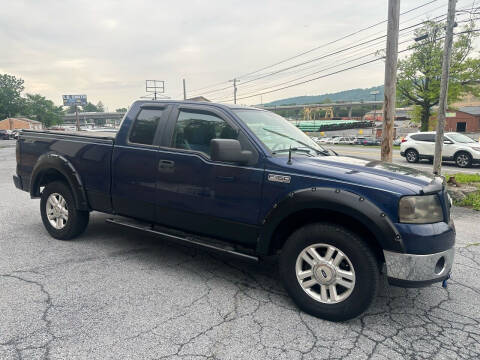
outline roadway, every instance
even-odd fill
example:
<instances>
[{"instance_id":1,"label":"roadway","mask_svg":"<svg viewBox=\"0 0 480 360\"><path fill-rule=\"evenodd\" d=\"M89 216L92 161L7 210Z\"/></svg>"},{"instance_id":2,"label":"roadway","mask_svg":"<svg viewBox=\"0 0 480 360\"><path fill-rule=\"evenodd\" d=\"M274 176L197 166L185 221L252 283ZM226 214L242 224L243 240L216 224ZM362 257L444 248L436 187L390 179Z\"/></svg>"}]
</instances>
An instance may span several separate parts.
<instances>
[{"instance_id":1,"label":"roadway","mask_svg":"<svg viewBox=\"0 0 480 360\"><path fill-rule=\"evenodd\" d=\"M373 160L380 160L380 147L374 146L350 145L334 145L328 144L322 146L329 148L335 151L340 155L360 157ZM409 163L400 155L400 151L394 148L393 155L393 161L394 163L414 168L432 173L432 164L425 160L423 160L415 164ZM471 168L463 169L459 168L452 162L444 162L442 165L442 172L447 174L456 173L462 173L475 174L480 173L480 164L473 165Z\"/></svg>"},{"instance_id":2,"label":"roadway","mask_svg":"<svg viewBox=\"0 0 480 360\"><path fill-rule=\"evenodd\" d=\"M446 290L439 283L423 289L405 289L388 286L382 275L378 295L369 310L356 319L342 323L333 323L312 317L300 311L292 302L282 287L275 263L252 264L169 243L157 237L116 227L105 222L107 215L93 212L87 231L75 241L59 241L50 237L43 227L39 212L39 199L32 200L28 193L16 190L11 179L16 165L14 148L0 141L0 290L0 359L185 359L288 360L355 359L480 359L480 353L480 237L479 213L469 209L453 207L452 213L457 229L456 252L452 278Z\"/></svg>"}]
</instances>

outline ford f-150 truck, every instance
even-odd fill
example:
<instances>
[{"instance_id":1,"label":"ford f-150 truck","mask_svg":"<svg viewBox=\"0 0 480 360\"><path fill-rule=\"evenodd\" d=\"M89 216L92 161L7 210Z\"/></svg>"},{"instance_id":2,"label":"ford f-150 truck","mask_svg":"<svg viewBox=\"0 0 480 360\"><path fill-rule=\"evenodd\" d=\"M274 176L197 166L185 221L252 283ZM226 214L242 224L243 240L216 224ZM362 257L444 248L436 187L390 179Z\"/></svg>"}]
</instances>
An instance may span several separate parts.
<instances>
[{"instance_id":1,"label":"ford f-150 truck","mask_svg":"<svg viewBox=\"0 0 480 360\"><path fill-rule=\"evenodd\" d=\"M112 214L111 223L161 235L167 239L257 261L270 255L278 256L279 273L287 292L299 307L314 316L335 321L350 319L362 313L375 297L381 273L385 272L390 284L405 287L419 287L446 280L449 276L454 256L455 228L450 216L451 203L442 178L390 163L341 156L318 145L290 122L269 111L241 106L181 101L135 101L123 119L117 134L105 133L38 131L23 131L17 142L17 167L14 182L17 188L28 191L32 198L40 198L40 214L46 230L56 239L71 240L86 230L91 210Z\"/></svg>"}]
</instances>

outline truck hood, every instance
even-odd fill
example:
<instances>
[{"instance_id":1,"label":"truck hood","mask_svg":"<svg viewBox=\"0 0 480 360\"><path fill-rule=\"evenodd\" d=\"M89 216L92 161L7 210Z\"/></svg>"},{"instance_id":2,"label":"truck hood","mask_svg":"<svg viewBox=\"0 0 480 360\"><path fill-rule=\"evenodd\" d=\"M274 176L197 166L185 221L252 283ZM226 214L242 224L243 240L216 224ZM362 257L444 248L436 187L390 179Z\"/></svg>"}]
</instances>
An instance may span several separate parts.
<instances>
[{"instance_id":1,"label":"truck hood","mask_svg":"<svg viewBox=\"0 0 480 360\"><path fill-rule=\"evenodd\" d=\"M403 193L422 193L438 191L442 188L442 179L421 171L412 168L391 163L355 157L339 156L309 157L301 156L293 156L291 167L306 175L317 176L323 178L330 178L366 186L372 187ZM281 162L285 163L285 158L275 160L282 160Z\"/></svg>"}]
</instances>

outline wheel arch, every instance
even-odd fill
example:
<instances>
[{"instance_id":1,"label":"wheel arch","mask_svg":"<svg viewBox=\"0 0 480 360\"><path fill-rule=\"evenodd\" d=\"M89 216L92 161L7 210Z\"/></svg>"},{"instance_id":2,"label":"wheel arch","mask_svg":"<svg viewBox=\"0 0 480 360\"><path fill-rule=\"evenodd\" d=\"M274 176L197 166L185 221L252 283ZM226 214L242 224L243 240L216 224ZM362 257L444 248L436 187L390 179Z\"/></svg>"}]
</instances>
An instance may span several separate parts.
<instances>
[{"instance_id":1,"label":"wheel arch","mask_svg":"<svg viewBox=\"0 0 480 360\"><path fill-rule=\"evenodd\" d=\"M72 192L74 199L76 208L80 210L90 210L85 190L79 174L71 163L63 156L53 153L48 153L40 156L32 171L30 186L30 194L32 198L36 198L40 197L40 187L54 181L62 181L66 183Z\"/></svg>"},{"instance_id":2,"label":"wheel arch","mask_svg":"<svg viewBox=\"0 0 480 360\"><path fill-rule=\"evenodd\" d=\"M291 233L302 226L310 223L322 221L343 226L360 235L374 251L378 258L383 259L383 249L404 252L403 242L400 235L387 215L374 204L360 195L337 189L311 188L290 193L288 197L275 205L265 219L257 247L257 252L266 255L274 254L281 248Z\"/></svg>"}]
</instances>

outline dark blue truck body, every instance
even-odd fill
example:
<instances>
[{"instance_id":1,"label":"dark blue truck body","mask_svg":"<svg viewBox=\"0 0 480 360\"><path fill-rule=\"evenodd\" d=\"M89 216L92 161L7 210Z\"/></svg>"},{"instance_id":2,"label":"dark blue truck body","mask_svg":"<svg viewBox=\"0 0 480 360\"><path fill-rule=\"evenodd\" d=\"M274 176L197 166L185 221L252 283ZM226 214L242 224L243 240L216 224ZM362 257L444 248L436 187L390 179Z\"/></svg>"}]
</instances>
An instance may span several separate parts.
<instances>
[{"instance_id":1,"label":"dark blue truck body","mask_svg":"<svg viewBox=\"0 0 480 360\"><path fill-rule=\"evenodd\" d=\"M426 255L447 252L447 271L427 279L406 274L398 277L399 271L388 273L390 281L398 285L415 286L445 279L450 271L455 235L447 193L441 180L409 168L383 162L339 156L307 157L293 154L291 164L287 160L288 154L275 155L260 141L236 114L235 107L208 103L165 101L138 101L133 104L123 120L116 136L42 131L23 131L17 143L17 175L14 179L17 187L30 192L32 197L38 197L48 178L62 175L71 188L78 208L121 215L237 244L260 256L275 253L295 228L310 221L329 221L347 226L360 233L375 249L380 260L388 263L390 254ZM181 109L210 113L224 120L241 133L249 144L255 160L248 164L237 164L213 161L201 151L171 147L175 123ZM443 211L443 221L427 224L401 224L398 217L399 200L405 195L435 194L439 198ZM142 109L161 109L162 115L150 146L131 142L129 136L133 123Z\"/></svg>"}]
</instances>

